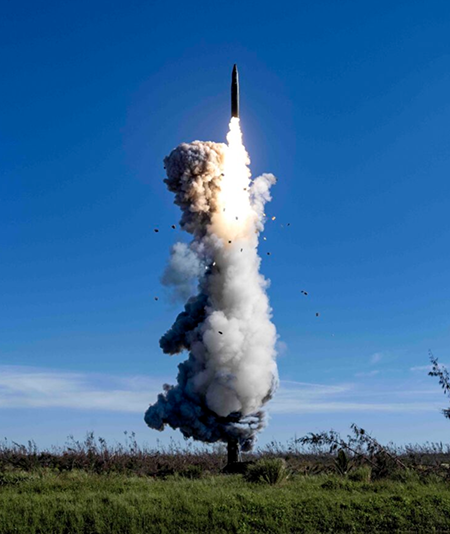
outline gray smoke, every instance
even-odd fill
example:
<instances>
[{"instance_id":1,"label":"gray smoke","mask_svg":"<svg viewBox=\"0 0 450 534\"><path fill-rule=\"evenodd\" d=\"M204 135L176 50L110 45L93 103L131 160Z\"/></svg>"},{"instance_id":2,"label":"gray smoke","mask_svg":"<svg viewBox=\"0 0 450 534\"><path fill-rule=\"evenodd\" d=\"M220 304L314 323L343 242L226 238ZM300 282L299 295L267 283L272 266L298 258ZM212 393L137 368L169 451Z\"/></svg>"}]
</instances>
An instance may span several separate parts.
<instances>
[{"instance_id":1,"label":"gray smoke","mask_svg":"<svg viewBox=\"0 0 450 534\"><path fill-rule=\"evenodd\" d=\"M205 265L201 260L198 254L185 243L178 242L172 247L170 260L161 278L162 284L172 290L172 296L173 300L181 299L185 300L193 294L194 285L205 271Z\"/></svg>"},{"instance_id":2,"label":"gray smoke","mask_svg":"<svg viewBox=\"0 0 450 534\"><path fill-rule=\"evenodd\" d=\"M172 355L189 350L188 360L180 363L176 386L164 385L164 391L145 413L145 421L152 429L163 430L166 424L181 431L184 436L211 443L236 438L244 451L251 449L257 434L266 424L265 413L261 408L272 396L278 384L275 356L276 330L271 321L271 310L265 290L269 284L259 272L260 259L257 254L258 234L263 228L265 202L270 201L269 187L276 182L273 175L265 174L251 182L247 154L241 144L238 119L232 119L229 145L198 141L178 146L164 161L167 174L166 185L175 195L175 203L182 209L181 228L194 236L190 245L178 243L173 247L171 259L162 279L164 284L173 286L186 297L191 295L193 277L198 281L198 295L190 297L170 329L161 337L160 344L163 352Z\"/></svg>"}]
</instances>

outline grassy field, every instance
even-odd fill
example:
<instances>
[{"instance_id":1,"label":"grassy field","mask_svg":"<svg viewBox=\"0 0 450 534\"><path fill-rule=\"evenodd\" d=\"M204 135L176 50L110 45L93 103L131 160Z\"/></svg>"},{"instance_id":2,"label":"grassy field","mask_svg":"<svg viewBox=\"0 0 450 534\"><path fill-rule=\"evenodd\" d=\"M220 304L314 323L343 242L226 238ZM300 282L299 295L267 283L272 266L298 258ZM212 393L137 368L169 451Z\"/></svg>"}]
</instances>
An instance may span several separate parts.
<instances>
[{"instance_id":1,"label":"grassy field","mask_svg":"<svg viewBox=\"0 0 450 534\"><path fill-rule=\"evenodd\" d=\"M450 446L441 443L401 446L383 445L356 425L352 425L350 434L344 438L333 431L312 434L284 445L276 443L244 455L245 463L237 464L244 474L223 474L227 454L223 447L203 448L182 447L178 444L152 449L139 446L131 433L124 444L111 445L89 433L84 441L69 440L64 447L40 451L32 441L26 445L0 441L0 534L25 534L206 533L323 533L353 532L358 533L394 532L450 533Z\"/></svg>"},{"instance_id":2,"label":"grassy field","mask_svg":"<svg viewBox=\"0 0 450 534\"><path fill-rule=\"evenodd\" d=\"M76 470L61 473L48 469L25 471L15 469L0 473L0 533L46 534L109 533L243 533L264 532L268 533L365 532L450 532L450 485L437 476L431 476L421 479L414 473L404 473L395 480L390 479L367 481L364 474L356 480L334 474L294 475L276 485L249 482L240 475L204 475L197 479L171 475L164 479L120 474L99 474Z\"/></svg>"}]
</instances>

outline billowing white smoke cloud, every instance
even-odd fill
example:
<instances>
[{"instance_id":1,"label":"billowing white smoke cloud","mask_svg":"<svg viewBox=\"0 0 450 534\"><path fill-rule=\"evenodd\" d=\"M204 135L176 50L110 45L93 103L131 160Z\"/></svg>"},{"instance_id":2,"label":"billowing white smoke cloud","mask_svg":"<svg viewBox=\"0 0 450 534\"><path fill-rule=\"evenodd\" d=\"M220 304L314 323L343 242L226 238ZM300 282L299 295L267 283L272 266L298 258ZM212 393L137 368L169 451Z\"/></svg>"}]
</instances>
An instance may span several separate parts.
<instances>
[{"instance_id":1,"label":"billowing white smoke cloud","mask_svg":"<svg viewBox=\"0 0 450 534\"><path fill-rule=\"evenodd\" d=\"M188 349L189 358L178 366L179 372L176 386L165 385L156 403L147 410L144 421L151 427L162 431L166 424L180 429L184 436L207 442L238 440L244 451L251 448L257 432L265 426L265 413L261 408L272 396L278 384L275 356L276 330L271 321L271 311L266 293L268 283L259 272L260 259L257 253L258 235L263 228L264 204L271 199L269 189L276 181L272 174L265 174L251 182L248 156L242 144L238 119L232 119L228 145L197 141L179 146L164 160L168 178L164 182L175 195L175 203L182 208L181 228L193 234L191 245L175 244L170 263L163 277L163 283L175 285L187 294L193 276L198 277L198 295L190 298L172 326L160 340L160 346L166 354L175 354Z\"/></svg>"},{"instance_id":2,"label":"billowing white smoke cloud","mask_svg":"<svg viewBox=\"0 0 450 534\"><path fill-rule=\"evenodd\" d=\"M161 279L162 284L172 289L172 296L175 298L181 298L185 300L191 296L193 292L193 282L198 280L204 273L205 269L205 265L201 260L197 252L193 250L185 243L179 242L172 247L170 259Z\"/></svg>"}]
</instances>

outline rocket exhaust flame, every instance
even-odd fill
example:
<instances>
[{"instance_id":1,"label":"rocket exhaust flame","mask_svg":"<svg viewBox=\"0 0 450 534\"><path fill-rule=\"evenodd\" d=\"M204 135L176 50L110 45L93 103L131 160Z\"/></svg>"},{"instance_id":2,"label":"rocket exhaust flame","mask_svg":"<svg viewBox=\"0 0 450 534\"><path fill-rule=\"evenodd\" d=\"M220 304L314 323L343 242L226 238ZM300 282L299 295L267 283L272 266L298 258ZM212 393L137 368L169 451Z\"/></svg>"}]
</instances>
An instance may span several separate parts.
<instances>
[{"instance_id":1,"label":"rocket exhaust flame","mask_svg":"<svg viewBox=\"0 0 450 534\"><path fill-rule=\"evenodd\" d=\"M166 185L175 195L175 203L183 210L180 227L193 235L188 254L181 246L172 248L171 267L181 264L172 257L181 253L186 259L191 253L204 268L195 271L198 275L198 294L190 298L170 329L161 337L160 346L166 354L176 354L188 349L188 359L178 365L177 386L164 385L164 391L145 413L145 421L152 429L163 430L166 424L182 432L184 436L211 443L219 441L237 444L244 450L250 450L258 433L265 425L265 412L261 409L272 396L278 384L275 356L276 330L271 321L271 310L265 290L269 284L259 272L260 259L257 253L258 235L263 228L265 203L271 199L269 190L276 180L272 174L265 174L251 181L248 155L242 142L239 118L232 117L226 144L196 141L178 146L163 160L167 171ZM177 275L169 278L178 281Z\"/></svg>"}]
</instances>

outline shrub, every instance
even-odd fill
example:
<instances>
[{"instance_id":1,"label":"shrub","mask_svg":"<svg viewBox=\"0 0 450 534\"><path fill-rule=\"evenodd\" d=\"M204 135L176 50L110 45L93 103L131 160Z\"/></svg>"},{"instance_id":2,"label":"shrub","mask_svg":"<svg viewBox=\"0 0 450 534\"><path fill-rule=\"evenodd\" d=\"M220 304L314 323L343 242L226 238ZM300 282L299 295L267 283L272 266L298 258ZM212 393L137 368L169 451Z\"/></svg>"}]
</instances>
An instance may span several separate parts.
<instances>
[{"instance_id":1,"label":"shrub","mask_svg":"<svg viewBox=\"0 0 450 534\"><path fill-rule=\"evenodd\" d=\"M204 475L204 471L201 465L191 465L180 471L179 475L185 478L194 479L199 479L203 477Z\"/></svg>"},{"instance_id":2,"label":"shrub","mask_svg":"<svg viewBox=\"0 0 450 534\"><path fill-rule=\"evenodd\" d=\"M260 482L275 485L279 484L288 478L288 472L286 468L286 462L281 458L269 458L267 459L263 459L252 465L249 465L247 472L243 477L249 482Z\"/></svg>"},{"instance_id":3,"label":"shrub","mask_svg":"<svg viewBox=\"0 0 450 534\"><path fill-rule=\"evenodd\" d=\"M371 468L368 466L363 466L356 468L349 472L348 477L349 480L356 482L366 482L364 483L370 482L371 478Z\"/></svg>"},{"instance_id":4,"label":"shrub","mask_svg":"<svg viewBox=\"0 0 450 534\"><path fill-rule=\"evenodd\" d=\"M389 474L388 479L394 481L404 483L412 483L420 481L420 477L418 473L412 470L408 470L394 469ZM431 476L432 475L428 475L427 478Z\"/></svg>"},{"instance_id":5,"label":"shrub","mask_svg":"<svg viewBox=\"0 0 450 534\"><path fill-rule=\"evenodd\" d=\"M450 446L442 443L409 444L400 447L393 444L381 445L378 441L356 425L352 425L352 434L344 438L334 431L320 433L289 441L287 446L274 441L263 448L241 454L243 461L225 467L226 449L224 445L200 447L192 444L182 445L172 440L168 446L159 444L154 448L138 445L133 434L126 433L125 444L108 445L103 438L95 438L90 432L84 441L76 441L73 437L62 447L39 450L33 442L23 445L0 439L0 486L13 486L21 475L1 475L11 471L33 473L37 475L45 470L55 474L79 473L73 476L83 477L83 473L124 474L165 479L178 474L190 478L199 478L201 473L213 475L221 473L240 474L245 476L247 469L258 461L277 458L286 461L287 473L292 474L319 476L323 474L337 473L346 478L356 467L371 466L371 480L390 478L391 473L401 470L405 471L412 470L418 474L420 481L437 476L450 483ZM250 479L260 479L257 469L254 474L249 475Z\"/></svg>"},{"instance_id":6,"label":"shrub","mask_svg":"<svg viewBox=\"0 0 450 534\"><path fill-rule=\"evenodd\" d=\"M10 472L6 471L4 472L0 472L0 486L17 485L25 481L31 480L36 478L36 476L30 473L22 471L14 471Z\"/></svg>"},{"instance_id":7,"label":"shrub","mask_svg":"<svg viewBox=\"0 0 450 534\"><path fill-rule=\"evenodd\" d=\"M344 484L344 480L343 482L342 479L331 478L331 477L324 482L320 485L321 488L327 490L333 490L342 489Z\"/></svg>"},{"instance_id":8,"label":"shrub","mask_svg":"<svg viewBox=\"0 0 450 534\"><path fill-rule=\"evenodd\" d=\"M340 449L337 456L335 460L335 466L338 473L342 475L346 475L348 473L350 465L349 464L349 460L343 449Z\"/></svg>"}]
</instances>

